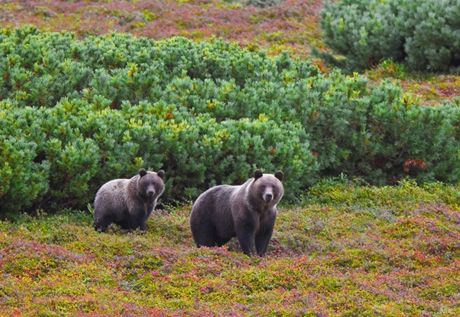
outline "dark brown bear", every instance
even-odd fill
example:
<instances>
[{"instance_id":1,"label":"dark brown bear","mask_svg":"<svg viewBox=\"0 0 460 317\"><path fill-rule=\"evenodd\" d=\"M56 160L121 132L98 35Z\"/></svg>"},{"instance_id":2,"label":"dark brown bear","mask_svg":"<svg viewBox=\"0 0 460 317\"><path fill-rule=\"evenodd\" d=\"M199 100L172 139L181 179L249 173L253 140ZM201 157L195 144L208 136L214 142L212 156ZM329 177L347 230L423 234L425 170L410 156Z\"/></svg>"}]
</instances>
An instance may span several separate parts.
<instances>
[{"instance_id":1,"label":"dark brown bear","mask_svg":"<svg viewBox=\"0 0 460 317\"><path fill-rule=\"evenodd\" d=\"M124 229L133 230L139 228L146 231L146 222L156 205L157 200L164 190L164 171L152 172L141 169L138 174L129 179L116 179L108 182L101 186L96 195L94 205L94 227L97 231L104 232L111 223L117 224Z\"/></svg>"},{"instance_id":2,"label":"dark brown bear","mask_svg":"<svg viewBox=\"0 0 460 317\"><path fill-rule=\"evenodd\" d=\"M236 236L244 253L248 255L252 255L254 246L259 256L264 256L272 234L277 212L276 206L284 194L284 190L282 182L283 172L278 172L274 174L263 174L258 169L253 177L240 186L221 185L210 188L199 196L193 206L190 221L191 228L194 240L198 247L203 246L221 246L228 242L232 237Z\"/></svg>"}]
</instances>

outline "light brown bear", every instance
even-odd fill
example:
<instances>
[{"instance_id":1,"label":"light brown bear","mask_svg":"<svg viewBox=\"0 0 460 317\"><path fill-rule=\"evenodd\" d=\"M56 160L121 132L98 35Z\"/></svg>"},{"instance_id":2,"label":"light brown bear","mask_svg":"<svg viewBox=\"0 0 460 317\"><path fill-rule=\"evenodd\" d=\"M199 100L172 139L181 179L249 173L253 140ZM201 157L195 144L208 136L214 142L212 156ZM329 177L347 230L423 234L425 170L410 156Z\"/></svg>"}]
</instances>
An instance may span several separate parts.
<instances>
[{"instance_id":1,"label":"light brown bear","mask_svg":"<svg viewBox=\"0 0 460 317\"><path fill-rule=\"evenodd\" d=\"M200 195L193 205L190 222L193 238L198 247L203 246L222 246L235 236L238 238L241 248L245 254L252 255L254 247L259 256L264 256L271 238L277 213L277 205L283 196L284 188L282 183L283 173L279 171L274 174L264 174L257 169L253 177L240 186L221 185L212 187Z\"/></svg>"},{"instance_id":2,"label":"light brown bear","mask_svg":"<svg viewBox=\"0 0 460 317\"><path fill-rule=\"evenodd\" d=\"M163 179L165 174L162 169L157 172L147 171L144 169L140 169L138 174L129 179L116 179L108 182L101 186L96 195L94 205L94 227L97 231L104 232L111 223L119 224L123 229L137 229L146 230L146 222L156 205L158 199L164 191L164 184Z\"/></svg>"}]
</instances>

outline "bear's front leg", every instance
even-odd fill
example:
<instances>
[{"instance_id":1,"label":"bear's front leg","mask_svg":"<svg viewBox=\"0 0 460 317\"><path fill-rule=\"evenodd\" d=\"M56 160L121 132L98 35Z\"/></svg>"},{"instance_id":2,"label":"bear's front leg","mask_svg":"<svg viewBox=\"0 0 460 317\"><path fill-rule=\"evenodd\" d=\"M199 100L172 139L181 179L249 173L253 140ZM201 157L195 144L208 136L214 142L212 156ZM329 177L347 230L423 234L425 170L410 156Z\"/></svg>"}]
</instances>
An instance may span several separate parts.
<instances>
[{"instance_id":1,"label":"bear's front leg","mask_svg":"<svg viewBox=\"0 0 460 317\"><path fill-rule=\"evenodd\" d=\"M127 230L129 232L134 231L141 226L141 223L137 217L131 216L130 218L126 218L119 222L119 224L123 230Z\"/></svg>"},{"instance_id":2,"label":"bear's front leg","mask_svg":"<svg viewBox=\"0 0 460 317\"><path fill-rule=\"evenodd\" d=\"M251 256L254 246L255 230L255 226L254 222L253 222L248 219L243 219L245 220L238 221L235 226L236 235L239 241L242 250L246 255Z\"/></svg>"},{"instance_id":3,"label":"bear's front leg","mask_svg":"<svg viewBox=\"0 0 460 317\"><path fill-rule=\"evenodd\" d=\"M139 217L132 219L131 226L132 230L135 230L140 229L140 231L145 232L147 229L147 219L144 218L146 217L140 216Z\"/></svg>"},{"instance_id":4,"label":"bear's front leg","mask_svg":"<svg viewBox=\"0 0 460 317\"><path fill-rule=\"evenodd\" d=\"M258 255L262 257L265 255L270 240L272 236L276 217L276 213L272 213L274 214L268 215L261 222L260 228L258 233L256 234L255 239L255 244L256 250Z\"/></svg>"},{"instance_id":5,"label":"bear's front leg","mask_svg":"<svg viewBox=\"0 0 460 317\"><path fill-rule=\"evenodd\" d=\"M262 257L264 256L267 250L267 248L273 232L273 227L271 228L264 230L266 231L260 232L258 233L255 238L255 243L257 254Z\"/></svg>"},{"instance_id":6,"label":"bear's front leg","mask_svg":"<svg viewBox=\"0 0 460 317\"><path fill-rule=\"evenodd\" d=\"M146 231L147 229L147 222L149 218L155 207L155 202L151 202L149 203L145 203L144 206L144 211L143 215L139 216L139 227L141 231Z\"/></svg>"}]
</instances>

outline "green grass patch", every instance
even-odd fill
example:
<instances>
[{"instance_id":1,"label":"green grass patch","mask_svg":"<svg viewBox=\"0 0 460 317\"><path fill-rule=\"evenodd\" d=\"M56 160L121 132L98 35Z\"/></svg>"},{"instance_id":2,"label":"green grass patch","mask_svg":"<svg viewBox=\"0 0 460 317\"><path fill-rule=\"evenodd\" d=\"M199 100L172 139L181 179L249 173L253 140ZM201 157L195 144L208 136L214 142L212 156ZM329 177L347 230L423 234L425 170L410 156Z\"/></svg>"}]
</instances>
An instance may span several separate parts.
<instances>
[{"instance_id":1,"label":"green grass patch","mask_svg":"<svg viewBox=\"0 0 460 317\"><path fill-rule=\"evenodd\" d=\"M436 183L419 186L407 181L396 187L366 187L345 183L327 182L311 188L300 206L282 206L266 258L250 258L238 251L238 244L233 240L228 248L195 248L188 225L190 206L177 207L155 212L149 220L147 232L125 232L114 226L106 233L97 233L91 226L91 214L84 212L64 212L54 215L40 214L36 216L15 214L0 222L0 295L0 311L7 315L15 314L53 316L84 314L97 315L195 315L203 313L277 316L292 315L315 316L413 316L426 314L436 316L454 316L459 313L458 294L460 287L460 220L458 187Z\"/></svg>"}]
</instances>

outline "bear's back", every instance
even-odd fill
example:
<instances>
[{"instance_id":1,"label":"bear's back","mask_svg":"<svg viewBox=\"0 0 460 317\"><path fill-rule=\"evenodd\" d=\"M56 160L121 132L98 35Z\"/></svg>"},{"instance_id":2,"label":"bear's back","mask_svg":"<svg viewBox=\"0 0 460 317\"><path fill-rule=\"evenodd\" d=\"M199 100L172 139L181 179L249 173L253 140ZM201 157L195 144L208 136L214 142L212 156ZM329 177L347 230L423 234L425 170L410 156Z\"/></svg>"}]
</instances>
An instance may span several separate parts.
<instances>
[{"instance_id":1,"label":"bear's back","mask_svg":"<svg viewBox=\"0 0 460 317\"><path fill-rule=\"evenodd\" d=\"M225 202L229 201L231 195L239 186L222 185L218 185L210 188L201 194L196 200L194 205L194 209L198 210L199 209L204 211L202 212L216 213L226 208L228 204Z\"/></svg>"},{"instance_id":2,"label":"bear's back","mask_svg":"<svg viewBox=\"0 0 460 317\"><path fill-rule=\"evenodd\" d=\"M114 179L102 185L98 191L97 191L94 204L96 208L102 205L106 210L119 210L121 206L124 206L127 192L128 185L131 179Z\"/></svg>"}]
</instances>

